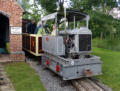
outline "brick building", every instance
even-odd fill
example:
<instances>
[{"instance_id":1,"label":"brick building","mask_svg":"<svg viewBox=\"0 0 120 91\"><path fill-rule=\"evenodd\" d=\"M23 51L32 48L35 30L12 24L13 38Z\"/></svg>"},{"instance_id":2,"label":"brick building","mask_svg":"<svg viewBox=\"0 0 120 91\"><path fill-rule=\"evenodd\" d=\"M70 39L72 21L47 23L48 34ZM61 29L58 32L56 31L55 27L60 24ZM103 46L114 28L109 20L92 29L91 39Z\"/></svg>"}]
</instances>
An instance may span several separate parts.
<instances>
[{"instance_id":1,"label":"brick building","mask_svg":"<svg viewBox=\"0 0 120 91\"><path fill-rule=\"evenodd\" d=\"M15 1L17 0L0 0L0 37L1 35L0 39L0 43L6 42L4 43L9 43L10 47L9 46L10 54L9 52L10 58L13 61L19 61L24 60L25 56L23 51L22 50L22 20L23 10L20 5Z\"/></svg>"}]
</instances>

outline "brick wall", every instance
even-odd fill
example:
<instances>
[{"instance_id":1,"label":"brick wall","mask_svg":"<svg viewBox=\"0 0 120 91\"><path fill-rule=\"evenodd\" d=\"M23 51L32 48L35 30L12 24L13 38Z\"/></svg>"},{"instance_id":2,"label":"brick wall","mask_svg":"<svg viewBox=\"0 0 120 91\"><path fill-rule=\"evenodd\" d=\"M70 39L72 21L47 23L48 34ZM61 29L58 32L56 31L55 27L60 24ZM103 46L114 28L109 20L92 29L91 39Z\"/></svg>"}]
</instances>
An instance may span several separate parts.
<instances>
[{"instance_id":1,"label":"brick wall","mask_svg":"<svg viewBox=\"0 0 120 91\"><path fill-rule=\"evenodd\" d=\"M14 0L0 0L0 14L2 14L9 18L9 21L10 27L22 27L22 18L23 10L18 3ZM20 34L16 35L10 34L10 50L12 62L14 58L16 62L17 61L17 57L19 61L21 57L21 59L25 58L21 56L24 56L24 53L20 51L22 51L22 35Z\"/></svg>"},{"instance_id":2,"label":"brick wall","mask_svg":"<svg viewBox=\"0 0 120 91\"><path fill-rule=\"evenodd\" d=\"M10 45L11 47L10 48L11 52L17 52L22 51L22 45L21 47L22 43L22 35L10 35Z\"/></svg>"}]
</instances>

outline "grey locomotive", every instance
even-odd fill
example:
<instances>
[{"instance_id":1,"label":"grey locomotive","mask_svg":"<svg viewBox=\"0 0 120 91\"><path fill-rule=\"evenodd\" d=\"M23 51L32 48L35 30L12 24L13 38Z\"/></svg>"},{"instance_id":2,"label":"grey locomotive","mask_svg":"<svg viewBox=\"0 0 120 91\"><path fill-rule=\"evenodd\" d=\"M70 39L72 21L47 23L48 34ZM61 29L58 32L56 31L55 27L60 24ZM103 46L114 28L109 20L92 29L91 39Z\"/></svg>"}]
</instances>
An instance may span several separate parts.
<instances>
[{"instance_id":1,"label":"grey locomotive","mask_svg":"<svg viewBox=\"0 0 120 91\"><path fill-rule=\"evenodd\" d=\"M42 23L46 22L50 20L54 20L55 24L55 35L46 34L42 36L42 49L44 52L43 56L42 57L42 64L46 67L50 69L57 74L63 78L63 80L69 80L81 78L86 77L90 77L94 76L99 75L102 73L102 63L100 59L100 57L92 55L91 56L92 48L92 33L90 29L88 27L89 19L89 15L85 13L82 13L78 11L70 10L66 10L65 14L62 12L57 12L44 17L41 19ZM83 24L86 25L83 27L79 26ZM61 29L61 26L65 26L63 27ZM81 22L84 21L86 22ZM44 25L43 23L42 25Z\"/></svg>"}]
</instances>

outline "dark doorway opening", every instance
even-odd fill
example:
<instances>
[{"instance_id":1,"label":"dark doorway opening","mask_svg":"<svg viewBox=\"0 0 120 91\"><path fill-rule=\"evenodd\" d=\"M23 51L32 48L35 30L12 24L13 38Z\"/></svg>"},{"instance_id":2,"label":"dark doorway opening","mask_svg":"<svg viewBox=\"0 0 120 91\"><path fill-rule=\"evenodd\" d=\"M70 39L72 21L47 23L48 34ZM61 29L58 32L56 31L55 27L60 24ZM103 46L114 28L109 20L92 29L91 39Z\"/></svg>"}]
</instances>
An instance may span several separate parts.
<instances>
[{"instance_id":1,"label":"dark doorway opening","mask_svg":"<svg viewBox=\"0 0 120 91\"><path fill-rule=\"evenodd\" d=\"M5 54L9 53L9 39L10 41L9 36L9 18L2 14L0 14L0 54Z\"/></svg>"}]
</instances>

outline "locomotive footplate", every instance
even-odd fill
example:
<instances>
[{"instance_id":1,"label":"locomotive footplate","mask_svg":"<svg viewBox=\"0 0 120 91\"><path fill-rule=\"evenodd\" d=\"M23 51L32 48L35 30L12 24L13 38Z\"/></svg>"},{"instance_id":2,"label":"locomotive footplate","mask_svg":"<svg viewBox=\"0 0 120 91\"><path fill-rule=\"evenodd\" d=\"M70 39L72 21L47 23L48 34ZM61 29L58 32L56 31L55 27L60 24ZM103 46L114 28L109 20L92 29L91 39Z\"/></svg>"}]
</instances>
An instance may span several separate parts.
<instances>
[{"instance_id":1,"label":"locomotive footplate","mask_svg":"<svg viewBox=\"0 0 120 91\"><path fill-rule=\"evenodd\" d=\"M57 74L63 78L63 80L69 80L81 78L85 77L89 77L99 75L103 72L101 72L102 70L102 62L100 61L100 57L95 56L93 55L89 57L86 57L84 56L78 59L74 59L66 58L58 56L55 56L48 53L44 53L44 55L42 57L42 64L53 71Z\"/></svg>"}]
</instances>

